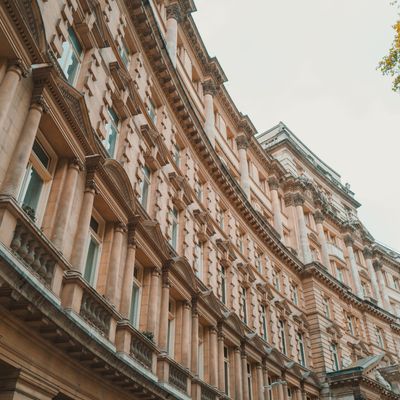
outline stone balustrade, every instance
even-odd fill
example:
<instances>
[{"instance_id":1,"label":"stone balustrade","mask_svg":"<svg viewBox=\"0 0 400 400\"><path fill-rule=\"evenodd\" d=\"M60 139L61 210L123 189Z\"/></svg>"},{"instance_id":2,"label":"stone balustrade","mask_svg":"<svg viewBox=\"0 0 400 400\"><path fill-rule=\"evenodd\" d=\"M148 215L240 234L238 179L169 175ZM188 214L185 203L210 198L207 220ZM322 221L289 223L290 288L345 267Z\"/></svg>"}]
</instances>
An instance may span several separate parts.
<instances>
[{"instance_id":1,"label":"stone balustrade","mask_svg":"<svg viewBox=\"0 0 400 400\"><path fill-rule=\"evenodd\" d=\"M176 387L178 389L184 392L187 392L187 372L183 371L181 367L173 364L170 364L169 369L169 375L168 382L172 385Z\"/></svg>"},{"instance_id":2,"label":"stone balustrade","mask_svg":"<svg viewBox=\"0 0 400 400\"><path fill-rule=\"evenodd\" d=\"M217 398L218 392L213 388L203 383L201 383L200 386L201 393L200 398L200 400L214 400Z\"/></svg>"},{"instance_id":3,"label":"stone balustrade","mask_svg":"<svg viewBox=\"0 0 400 400\"><path fill-rule=\"evenodd\" d=\"M98 297L93 295L90 290L84 290L83 292L81 305L80 309L79 314L84 319L91 325L97 329L105 336L109 335L110 328L111 314L107 306L100 301Z\"/></svg>"},{"instance_id":4,"label":"stone balustrade","mask_svg":"<svg viewBox=\"0 0 400 400\"><path fill-rule=\"evenodd\" d=\"M66 262L52 244L35 224L30 217L26 214L15 200L7 196L0 196L0 240L21 262L32 275L40 281L57 296L60 295L62 276L65 269L67 269Z\"/></svg>"},{"instance_id":5,"label":"stone balustrade","mask_svg":"<svg viewBox=\"0 0 400 400\"><path fill-rule=\"evenodd\" d=\"M158 357L157 370L157 374L161 382L167 383L173 387L186 394L191 393L191 383L190 374L189 370L185 368L170 358L165 354L163 354Z\"/></svg>"}]
</instances>

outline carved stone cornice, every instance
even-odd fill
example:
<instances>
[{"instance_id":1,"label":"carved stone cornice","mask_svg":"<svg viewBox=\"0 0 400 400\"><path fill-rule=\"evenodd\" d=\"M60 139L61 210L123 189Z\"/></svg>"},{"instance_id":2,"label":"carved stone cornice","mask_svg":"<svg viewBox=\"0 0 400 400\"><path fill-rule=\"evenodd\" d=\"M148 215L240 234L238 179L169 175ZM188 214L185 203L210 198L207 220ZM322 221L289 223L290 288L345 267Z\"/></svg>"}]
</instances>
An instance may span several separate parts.
<instances>
[{"instance_id":1,"label":"carved stone cornice","mask_svg":"<svg viewBox=\"0 0 400 400\"><path fill-rule=\"evenodd\" d=\"M173 3L171 4L166 6L166 16L167 20L173 18L171 19L175 19L178 23L182 20L182 11L180 5L177 3Z\"/></svg>"},{"instance_id":2,"label":"carved stone cornice","mask_svg":"<svg viewBox=\"0 0 400 400\"><path fill-rule=\"evenodd\" d=\"M278 190L279 188L279 180L274 176L272 176L268 178L268 183L270 190Z\"/></svg>"},{"instance_id":3,"label":"carved stone cornice","mask_svg":"<svg viewBox=\"0 0 400 400\"><path fill-rule=\"evenodd\" d=\"M325 219L324 215L320 210L316 210L314 213L314 219L316 224L318 224L323 223L323 222Z\"/></svg>"},{"instance_id":4,"label":"carved stone cornice","mask_svg":"<svg viewBox=\"0 0 400 400\"><path fill-rule=\"evenodd\" d=\"M249 146L249 142L246 136L245 135L241 135L237 137L236 138L236 142L238 150L242 149L247 150L247 149Z\"/></svg>"},{"instance_id":5,"label":"carved stone cornice","mask_svg":"<svg viewBox=\"0 0 400 400\"><path fill-rule=\"evenodd\" d=\"M203 94L206 95L208 94L214 97L217 91L217 87L213 80L209 79L202 83L203 90Z\"/></svg>"}]
</instances>

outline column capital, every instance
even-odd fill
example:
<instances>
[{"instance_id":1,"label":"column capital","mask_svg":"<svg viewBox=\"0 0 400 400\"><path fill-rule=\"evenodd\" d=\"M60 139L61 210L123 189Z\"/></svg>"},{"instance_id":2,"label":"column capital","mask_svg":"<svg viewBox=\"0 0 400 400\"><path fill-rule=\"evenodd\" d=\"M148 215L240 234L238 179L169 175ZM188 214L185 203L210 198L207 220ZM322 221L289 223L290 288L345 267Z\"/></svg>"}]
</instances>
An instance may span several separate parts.
<instances>
[{"instance_id":1,"label":"column capital","mask_svg":"<svg viewBox=\"0 0 400 400\"><path fill-rule=\"evenodd\" d=\"M366 259L372 259L372 257L373 253L371 248L367 246L365 246L363 250L363 254Z\"/></svg>"},{"instance_id":2,"label":"column capital","mask_svg":"<svg viewBox=\"0 0 400 400\"><path fill-rule=\"evenodd\" d=\"M270 176L268 179L268 183L270 190L278 190L279 188L279 180L274 176Z\"/></svg>"},{"instance_id":3,"label":"column capital","mask_svg":"<svg viewBox=\"0 0 400 400\"><path fill-rule=\"evenodd\" d=\"M198 312L198 297L196 296L192 296L191 302L192 308L192 316L197 317L198 317L199 313Z\"/></svg>"},{"instance_id":4,"label":"column capital","mask_svg":"<svg viewBox=\"0 0 400 400\"><path fill-rule=\"evenodd\" d=\"M72 169L76 169L78 171L82 171L84 167L82 162L76 157L72 157L74 158L69 159L68 164L68 168Z\"/></svg>"},{"instance_id":5,"label":"column capital","mask_svg":"<svg viewBox=\"0 0 400 400\"><path fill-rule=\"evenodd\" d=\"M319 210L316 210L313 215L314 215L314 219L316 224L322 224L325 218L324 214Z\"/></svg>"},{"instance_id":6,"label":"column capital","mask_svg":"<svg viewBox=\"0 0 400 400\"><path fill-rule=\"evenodd\" d=\"M300 193L295 193L293 197L293 201L295 206L303 206L305 199L304 201L304 196Z\"/></svg>"},{"instance_id":7,"label":"column capital","mask_svg":"<svg viewBox=\"0 0 400 400\"><path fill-rule=\"evenodd\" d=\"M211 79L208 79L202 83L203 91L204 95L208 94L212 96L216 95L217 87L215 84Z\"/></svg>"},{"instance_id":8,"label":"column capital","mask_svg":"<svg viewBox=\"0 0 400 400\"><path fill-rule=\"evenodd\" d=\"M28 76L30 68L26 66L22 59L18 58L9 61L7 71L12 71L16 73L21 77L21 76L25 78Z\"/></svg>"},{"instance_id":9,"label":"column capital","mask_svg":"<svg viewBox=\"0 0 400 400\"><path fill-rule=\"evenodd\" d=\"M210 326L210 333L215 334L219 333L218 332L217 326Z\"/></svg>"},{"instance_id":10,"label":"column capital","mask_svg":"<svg viewBox=\"0 0 400 400\"><path fill-rule=\"evenodd\" d=\"M166 16L167 20L173 18L171 19L175 19L178 23L182 20L182 11L180 5L177 3L173 3L166 6Z\"/></svg>"},{"instance_id":11,"label":"column capital","mask_svg":"<svg viewBox=\"0 0 400 400\"><path fill-rule=\"evenodd\" d=\"M126 232L127 228L126 230L126 225L122 222L121 221L117 221L116 223L115 221L114 228L115 232L123 233Z\"/></svg>"},{"instance_id":12,"label":"column capital","mask_svg":"<svg viewBox=\"0 0 400 400\"><path fill-rule=\"evenodd\" d=\"M242 134L236 137L236 142L238 150L242 149L247 150L248 146L249 146L249 142L247 138L244 134Z\"/></svg>"},{"instance_id":13,"label":"column capital","mask_svg":"<svg viewBox=\"0 0 400 400\"><path fill-rule=\"evenodd\" d=\"M85 191L91 190L97 193L97 189L95 181L95 177L96 173L100 168L104 161L104 158L97 154L95 155L87 156L85 160L87 174L86 177L86 187L85 185L86 190Z\"/></svg>"},{"instance_id":14,"label":"column capital","mask_svg":"<svg viewBox=\"0 0 400 400\"><path fill-rule=\"evenodd\" d=\"M135 216L134 218L129 221L127 225L128 242L128 246L129 248L131 246L136 247L136 242L135 238L136 234L136 228L139 221L139 216Z\"/></svg>"},{"instance_id":15,"label":"column capital","mask_svg":"<svg viewBox=\"0 0 400 400\"><path fill-rule=\"evenodd\" d=\"M373 266L376 271L380 271L382 269L383 265L381 261L382 260L376 259L374 260L373 261Z\"/></svg>"},{"instance_id":16,"label":"column capital","mask_svg":"<svg viewBox=\"0 0 400 400\"><path fill-rule=\"evenodd\" d=\"M191 301L186 300L183 304L184 308L190 310L192 308L191 303Z\"/></svg>"},{"instance_id":17,"label":"column capital","mask_svg":"<svg viewBox=\"0 0 400 400\"><path fill-rule=\"evenodd\" d=\"M343 239L346 246L346 247L350 247L350 246L352 247L354 243L354 239L350 236L352 235L346 234L348 235L345 235Z\"/></svg>"},{"instance_id":18,"label":"column capital","mask_svg":"<svg viewBox=\"0 0 400 400\"><path fill-rule=\"evenodd\" d=\"M156 276L159 277L160 275L160 269L157 267L152 267L151 270L151 274L153 278L153 276L156 277Z\"/></svg>"}]
</instances>

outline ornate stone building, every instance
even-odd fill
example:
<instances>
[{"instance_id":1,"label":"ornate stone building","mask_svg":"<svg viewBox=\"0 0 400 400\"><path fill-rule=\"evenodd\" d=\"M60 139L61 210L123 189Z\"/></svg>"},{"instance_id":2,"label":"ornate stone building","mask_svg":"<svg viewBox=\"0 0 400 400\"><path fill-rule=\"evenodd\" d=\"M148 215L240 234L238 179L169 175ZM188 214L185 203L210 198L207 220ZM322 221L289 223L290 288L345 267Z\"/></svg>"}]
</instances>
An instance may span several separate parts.
<instances>
[{"instance_id":1,"label":"ornate stone building","mask_svg":"<svg viewBox=\"0 0 400 400\"><path fill-rule=\"evenodd\" d=\"M264 133L257 133L249 118L239 112L223 84L227 79L217 59L208 55L191 15L196 9L190 0L0 0L0 399L196 399L200 400L231 399L242 400L399 399L400 311L400 255L375 241L356 215L359 205L349 187L340 183L340 176L316 156L282 123Z\"/></svg>"}]
</instances>

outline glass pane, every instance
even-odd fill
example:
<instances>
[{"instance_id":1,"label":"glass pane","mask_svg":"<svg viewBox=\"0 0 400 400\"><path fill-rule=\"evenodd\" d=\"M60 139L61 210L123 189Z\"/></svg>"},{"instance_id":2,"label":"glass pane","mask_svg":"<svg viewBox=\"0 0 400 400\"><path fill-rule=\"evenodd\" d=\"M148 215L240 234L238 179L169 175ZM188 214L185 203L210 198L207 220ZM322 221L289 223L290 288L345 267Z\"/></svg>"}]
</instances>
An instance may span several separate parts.
<instances>
[{"instance_id":1,"label":"glass pane","mask_svg":"<svg viewBox=\"0 0 400 400\"><path fill-rule=\"evenodd\" d=\"M112 157L114 156L116 141L117 136L118 132L116 127L115 126L112 122L108 122L106 126L107 137L103 142L104 145L109 155Z\"/></svg>"},{"instance_id":2,"label":"glass pane","mask_svg":"<svg viewBox=\"0 0 400 400\"><path fill-rule=\"evenodd\" d=\"M80 64L79 60L74 52L71 52L70 55L69 61L67 64L66 68L67 68L65 73L68 81L71 85L74 83L77 72Z\"/></svg>"},{"instance_id":3,"label":"glass pane","mask_svg":"<svg viewBox=\"0 0 400 400\"><path fill-rule=\"evenodd\" d=\"M141 202L142 206L145 208L147 208L148 190L149 189L148 182L145 180L143 180L142 185Z\"/></svg>"},{"instance_id":4,"label":"glass pane","mask_svg":"<svg viewBox=\"0 0 400 400\"><path fill-rule=\"evenodd\" d=\"M92 237L90 241L88 249L87 257L85 266L84 279L87 280L90 285L93 285L95 276L97 260L98 250L98 245Z\"/></svg>"},{"instance_id":5,"label":"glass pane","mask_svg":"<svg viewBox=\"0 0 400 400\"><path fill-rule=\"evenodd\" d=\"M139 289L134 285L132 288L131 308L130 313L130 321L134 327L137 327L138 307L139 293Z\"/></svg>"},{"instance_id":6,"label":"glass pane","mask_svg":"<svg viewBox=\"0 0 400 400\"><path fill-rule=\"evenodd\" d=\"M43 185L43 181L38 174L32 167L28 167L27 171L28 175L26 181L26 190L24 196L22 200L22 206L26 209L28 208L33 211L33 215L37 210L37 208L39 201Z\"/></svg>"},{"instance_id":7,"label":"glass pane","mask_svg":"<svg viewBox=\"0 0 400 400\"><path fill-rule=\"evenodd\" d=\"M47 170L48 167L50 162L50 158L49 157L43 148L40 144L40 143L35 140L34 144L33 145L33 151L43 165Z\"/></svg>"},{"instance_id":8,"label":"glass pane","mask_svg":"<svg viewBox=\"0 0 400 400\"><path fill-rule=\"evenodd\" d=\"M81 46L74 30L72 27L70 27L68 28L69 38L70 40L72 45L73 45L75 51L80 55L82 54L82 46Z\"/></svg>"}]
</instances>

